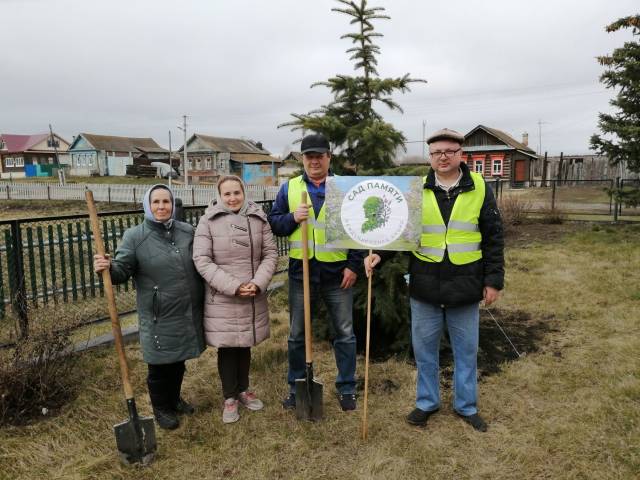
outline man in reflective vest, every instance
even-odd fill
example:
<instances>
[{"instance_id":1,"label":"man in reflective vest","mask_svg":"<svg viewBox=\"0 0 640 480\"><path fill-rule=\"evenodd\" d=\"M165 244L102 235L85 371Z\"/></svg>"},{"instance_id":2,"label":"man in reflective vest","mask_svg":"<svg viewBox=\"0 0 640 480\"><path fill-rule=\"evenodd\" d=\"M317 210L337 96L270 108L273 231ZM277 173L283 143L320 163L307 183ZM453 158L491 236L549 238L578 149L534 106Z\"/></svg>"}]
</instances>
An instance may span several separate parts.
<instances>
[{"instance_id":1,"label":"man in reflective vest","mask_svg":"<svg viewBox=\"0 0 640 480\"><path fill-rule=\"evenodd\" d=\"M412 342L418 373L415 409L406 417L409 424L424 426L431 415L438 411L440 406L439 383L439 345L444 326L447 326L454 356L454 411L465 421L479 431L486 431L487 425L477 412L477 358L479 331L479 303L482 299L487 307L497 300L504 283L504 245L502 223L493 193L479 173L471 173L462 159L462 147L464 136L452 130L444 129L436 132L427 139L430 153L431 170L425 179L423 194L422 229L420 250L412 253L409 265ZM368 273L382 258L375 253L365 260L365 267Z\"/></svg>"},{"instance_id":2,"label":"man in reflective vest","mask_svg":"<svg viewBox=\"0 0 640 480\"><path fill-rule=\"evenodd\" d=\"M281 187L269 216L270 224L275 235L288 237L289 247L289 285L290 331L288 342L288 383L291 391L283 403L285 409L295 409L295 379L304 378L305 369L303 289L302 280L302 235L299 223L307 219L311 299L312 312L320 300L324 302L334 333L333 345L338 372L335 384L341 408L345 411L356 410L356 384L355 380L356 360L356 340L353 330L352 312L353 286L357 279L357 272L362 270L363 252L331 248L325 243L325 180L331 173L329 168L331 156L329 142L321 133L304 136L301 145L304 173L290 180ZM301 193L307 191L309 204L301 203Z\"/></svg>"}]
</instances>

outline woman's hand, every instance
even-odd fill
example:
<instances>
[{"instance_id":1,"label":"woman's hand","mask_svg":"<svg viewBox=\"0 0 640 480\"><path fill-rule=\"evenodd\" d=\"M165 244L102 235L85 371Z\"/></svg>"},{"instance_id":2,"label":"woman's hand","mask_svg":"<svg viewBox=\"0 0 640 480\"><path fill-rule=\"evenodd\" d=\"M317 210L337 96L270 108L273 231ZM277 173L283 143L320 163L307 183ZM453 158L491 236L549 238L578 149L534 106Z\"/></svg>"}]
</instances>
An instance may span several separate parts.
<instances>
[{"instance_id":1,"label":"woman's hand","mask_svg":"<svg viewBox=\"0 0 640 480\"><path fill-rule=\"evenodd\" d=\"M111 259L109 254L102 255L96 254L94 256L93 268L96 273L100 273L105 270L109 270L111 265Z\"/></svg>"},{"instance_id":2,"label":"woman's hand","mask_svg":"<svg viewBox=\"0 0 640 480\"><path fill-rule=\"evenodd\" d=\"M247 297L251 297L255 296L259 293L260 289L252 282L247 282L249 283L244 283L239 286L236 292L236 296Z\"/></svg>"}]
</instances>

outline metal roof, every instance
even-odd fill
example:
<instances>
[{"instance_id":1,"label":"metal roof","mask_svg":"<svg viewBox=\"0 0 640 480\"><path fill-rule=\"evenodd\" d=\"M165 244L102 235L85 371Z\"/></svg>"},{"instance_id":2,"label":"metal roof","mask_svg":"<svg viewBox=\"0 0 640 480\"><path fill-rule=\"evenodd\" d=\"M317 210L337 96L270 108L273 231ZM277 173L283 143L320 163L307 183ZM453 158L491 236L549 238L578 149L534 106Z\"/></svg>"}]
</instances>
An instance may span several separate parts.
<instances>
[{"instance_id":1,"label":"metal roof","mask_svg":"<svg viewBox=\"0 0 640 480\"><path fill-rule=\"evenodd\" d=\"M161 149L160 145L154 140L151 138L141 138L129 137L111 136L82 133L80 135L85 138L87 142L97 150L119 152L135 152L139 150Z\"/></svg>"},{"instance_id":2,"label":"metal roof","mask_svg":"<svg viewBox=\"0 0 640 480\"><path fill-rule=\"evenodd\" d=\"M5 148L2 152L11 153L23 152L30 149L30 148L47 139L51 134L43 134L26 135L4 134L0 134L1 137L5 144Z\"/></svg>"}]
</instances>

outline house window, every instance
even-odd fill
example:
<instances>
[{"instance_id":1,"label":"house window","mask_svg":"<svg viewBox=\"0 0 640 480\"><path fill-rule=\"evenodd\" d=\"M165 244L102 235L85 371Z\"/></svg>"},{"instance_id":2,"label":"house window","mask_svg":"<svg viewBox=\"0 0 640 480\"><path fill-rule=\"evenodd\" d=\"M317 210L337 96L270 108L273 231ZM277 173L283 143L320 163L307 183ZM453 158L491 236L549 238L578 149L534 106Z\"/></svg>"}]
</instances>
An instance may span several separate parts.
<instances>
[{"instance_id":1,"label":"house window","mask_svg":"<svg viewBox=\"0 0 640 480\"><path fill-rule=\"evenodd\" d=\"M474 163L474 172L483 175L484 173L484 161L482 160L475 160Z\"/></svg>"},{"instance_id":2,"label":"house window","mask_svg":"<svg viewBox=\"0 0 640 480\"><path fill-rule=\"evenodd\" d=\"M87 162L87 166L92 167L93 167L93 162L94 156L89 154Z\"/></svg>"},{"instance_id":3,"label":"house window","mask_svg":"<svg viewBox=\"0 0 640 480\"><path fill-rule=\"evenodd\" d=\"M59 148L59 141L57 140L52 140L52 138L50 137L47 142L47 146L50 148L56 147L54 148Z\"/></svg>"},{"instance_id":4,"label":"house window","mask_svg":"<svg viewBox=\"0 0 640 480\"><path fill-rule=\"evenodd\" d=\"M492 156L492 175L497 176L501 176L503 173L503 158L505 158L501 155L502 156Z\"/></svg>"},{"instance_id":5,"label":"house window","mask_svg":"<svg viewBox=\"0 0 640 480\"><path fill-rule=\"evenodd\" d=\"M212 167L211 161L211 157L206 157L205 160L205 168L206 170L210 170Z\"/></svg>"},{"instance_id":6,"label":"house window","mask_svg":"<svg viewBox=\"0 0 640 480\"><path fill-rule=\"evenodd\" d=\"M5 159L5 163L6 167L14 167L14 158L12 157L6 157Z\"/></svg>"},{"instance_id":7,"label":"house window","mask_svg":"<svg viewBox=\"0 0 640 480\"><path fill-rule=\"evenodd\" d=\"M24 167L24 161L23 157L15 157L15 166L18 167Z\"/></svg>"}]
</instances>

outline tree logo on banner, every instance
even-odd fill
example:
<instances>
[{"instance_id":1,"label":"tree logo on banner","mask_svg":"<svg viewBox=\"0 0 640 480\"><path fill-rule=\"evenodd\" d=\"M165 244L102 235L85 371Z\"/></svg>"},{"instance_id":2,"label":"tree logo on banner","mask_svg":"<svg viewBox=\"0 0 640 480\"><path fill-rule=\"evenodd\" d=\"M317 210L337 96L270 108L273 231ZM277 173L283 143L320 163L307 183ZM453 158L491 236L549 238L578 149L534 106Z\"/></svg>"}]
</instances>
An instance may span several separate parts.
<instances>
[{"instance_id":1,"label":"tree logo on banner","mask_svg":"<svg viewBox=\"0 0 640 480\"><path fill-rule=\"evenodd\" d=\"M341 210L342 225L349 236L363 245L373 248L388 244L398 239L404 231L407 225L409 217L409 210L407 200L402 192L397 189L393 184L384 180L373 180L369 179L361 182L349 189L343 199Z\"/></svg>"}]
</instances>

